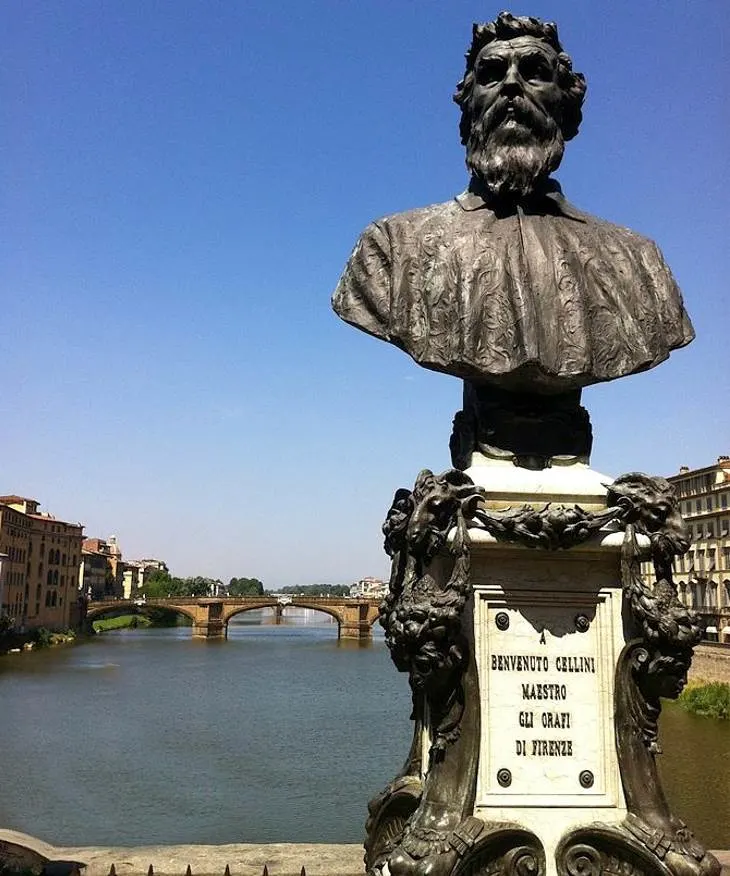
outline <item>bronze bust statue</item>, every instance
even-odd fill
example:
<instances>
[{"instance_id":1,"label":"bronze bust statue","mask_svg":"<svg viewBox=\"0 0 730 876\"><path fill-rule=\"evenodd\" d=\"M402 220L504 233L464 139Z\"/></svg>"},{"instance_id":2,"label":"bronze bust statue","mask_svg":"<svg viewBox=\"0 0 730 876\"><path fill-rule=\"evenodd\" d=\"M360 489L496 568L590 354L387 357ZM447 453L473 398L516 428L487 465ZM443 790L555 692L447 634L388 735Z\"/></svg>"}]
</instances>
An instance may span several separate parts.
<instances>
[{"instance_id":1,"label":"bronze bust statue","mask_svg":"<svg viewBox=\"0 0 730 876\"><path fill-rule=\"evenodd\" d=\"M587 214L568 203L551 174L561 164L565 142L578 133L586 84L562 49L554 24L502 12L493 23L475 25L465 73L453 97L461 109L460 131L471 179L467 191L448 202L389 216L371 224L359 239L334 294L333 308L343 320L406 351L421 366L454 375L465 380L464 409L457 417L451 443L454 466L467 467L472 450L513 456L517 464L542 468L554 456L587 457L591 446L590 422L579 402L582 387L653 368L695 337L677 286L655 243L629 230Z\"/></svg>"}]
</instances>

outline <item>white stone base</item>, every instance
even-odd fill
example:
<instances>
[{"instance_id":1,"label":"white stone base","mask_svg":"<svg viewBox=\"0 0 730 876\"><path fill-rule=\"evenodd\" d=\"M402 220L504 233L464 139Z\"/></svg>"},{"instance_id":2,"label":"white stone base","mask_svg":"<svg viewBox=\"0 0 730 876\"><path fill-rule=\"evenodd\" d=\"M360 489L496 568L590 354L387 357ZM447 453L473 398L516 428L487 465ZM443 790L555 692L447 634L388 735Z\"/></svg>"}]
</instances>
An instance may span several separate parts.
<instances>
[{"instance_id":1,"label":"white stone base","mask_svg":"<svg viewBox=\"0 0 730 876\"><path fill-rule=\"evenodd\" d=\"M474 596L474 643L479 677L482 730L474 814L488 822L513 821L533 831L545 848L547 876L556 876L555 851L562 837L572 829L595 822L619 823L626 815L614 737L614 676L616 663L623 644L620 550L623 534L606 530L592 541L569 550L553 552L497 543L488 533L472 530L471 574ZM466 473L488 491L487 506L494 509L527 504L542 509L548 502L598 511L606 507L606 486L613 480L580 463L536 472L518 468L511 463L481 458Z\"/></svg>"},{"instance_id":2,"label":"white stone base","mask_svg":"<svg viewBox=\"0 0 730 876\"><path fill-rule=\"evenodd\" d=\"M606 487L614 479L595 471L585 464L577 462L569 465L560 465L554 461L552 467L537 471L516 467L512 461L492 459L474 452L471 465L465 472L477 485L485 488L489 492L488 506L513 504L554 502L564 504L579 504L587 510L594 510L605 507Z\"/></svg>"}]
</instances>

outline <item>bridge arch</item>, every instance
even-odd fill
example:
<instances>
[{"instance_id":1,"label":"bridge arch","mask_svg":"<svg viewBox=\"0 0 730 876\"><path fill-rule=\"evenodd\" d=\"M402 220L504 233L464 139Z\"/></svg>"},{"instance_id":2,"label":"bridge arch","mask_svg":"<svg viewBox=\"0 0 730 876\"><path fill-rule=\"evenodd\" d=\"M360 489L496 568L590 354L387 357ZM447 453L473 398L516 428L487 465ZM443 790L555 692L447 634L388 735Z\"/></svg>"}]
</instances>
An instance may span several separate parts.
<instances>
[{"instance_id":1,"label":"bridge arch","mask_svg":"<svg viewBox=\"0 0 730 876\"><path fill-rule=\"evenodd\" d=\"M240 614L264 608L273 608L276 612L280 611L283 612L287 608L304 608L313 610L324 614L333 617L338 625L338 637L343 623L343 615L331 606L314 605L306 600L298 600L294 597L291 599L283 602L275 598L254 605L240 606L233 606L223 613L223 620L226 630L232 618Z\"/></svg>"},{"instance_id":2,"label":"bridge arch","mask_svg":"<svg viewBox=\"0 0 730 876\"><path fill-rule=\"evenodd\" d=\"M88 633L93 632L93 622L102 618L124 614L144 616L149 616L152 610L165 611L186 617L195 625L197 621L197 617L193 610L173 603L164 605L128 600L119 600L112 603L106 603L100 606L89 605L84 620L85 631Z\"/></svg>"}]
</instances>

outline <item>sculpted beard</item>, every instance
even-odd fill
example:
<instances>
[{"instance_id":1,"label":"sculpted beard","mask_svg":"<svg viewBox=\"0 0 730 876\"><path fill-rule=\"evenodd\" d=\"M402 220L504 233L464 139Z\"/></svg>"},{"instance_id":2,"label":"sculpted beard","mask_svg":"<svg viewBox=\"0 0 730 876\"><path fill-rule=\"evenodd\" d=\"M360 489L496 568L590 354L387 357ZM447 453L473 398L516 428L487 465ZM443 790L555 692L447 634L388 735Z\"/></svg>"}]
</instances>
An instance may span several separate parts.
<instances>
[{"instance_id":1,"label":"sculpted beard","mask_svg":"<svg viewBox=\"0 0 730 876\"><path fill-rule=\"evenodd\" d=\"M559 166L564 150L564 139L558 123L523 96L512 101L505 98L497 103L480 117L473 120L467 147L466 163L471 172L481 179L495 195L526 197L533 192L537 184ZM513 109L511 116L508 111L511 105Z\"/></svg>"}]
</instances>

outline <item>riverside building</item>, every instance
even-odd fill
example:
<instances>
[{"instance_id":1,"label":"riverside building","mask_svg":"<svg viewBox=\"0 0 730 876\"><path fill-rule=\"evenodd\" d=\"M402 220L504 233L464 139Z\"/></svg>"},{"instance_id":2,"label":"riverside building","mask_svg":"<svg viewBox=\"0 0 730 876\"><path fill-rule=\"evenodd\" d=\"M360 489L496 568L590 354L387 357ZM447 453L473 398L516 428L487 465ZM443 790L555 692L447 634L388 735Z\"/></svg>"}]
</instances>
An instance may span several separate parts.
<instances>
[{"instance_id":1,"label":"riverside building","mask_svg":"<svg viewBox=\"0 0 730 876\"><path fill-rule=\"evenodd\" d=\"M84 525L61 520L45 512L40 512L38 500L16 495L0 496L0 552L8 556L3 563L0 611L14 620L17 630L41 627L56 630L65 629L74 625L78 602L77 584L80 564Z\"/></svg>"},{"instance_id":2,"label":"riverside building","mask_svg":"<svg viewBox=\"0 0 730 876\"><path fill-rule=\"evenodd\" d=\"M675 579L680 600L706 616L709 637L730 640L730 456L720 456L715 464L696 469L681 467L678 474L668 477L668 481L674 486L683 516L688 526L692 543L689 552L675 561Z\"/></svg>"},{"instance_id":3,"label":"riverside building","mask_svg":"<svg viewBox=\"0 0 730 876\"><path fill-rule=\"evenodd\" d=\"M383 580L373 577L366 577L351 585L350 590L350 597L384 598L388 591L388 586Z\"/></svg>"},{"instance_id":4,"label":"riverside building","mask_svg":"<svg viewBox=\"0 0 730 876\"><path fill-rule=\"evenodd\" d=\"M83 541L82 550L82 562L78 578L79 588L86 598L95 600L123 597L123 567L121 550L115 536L110 536L107 540L96 538L88 538Z\"/></svg>"}]
</instances>

